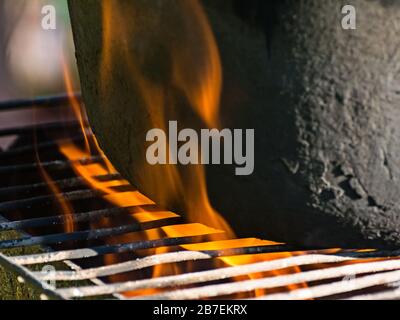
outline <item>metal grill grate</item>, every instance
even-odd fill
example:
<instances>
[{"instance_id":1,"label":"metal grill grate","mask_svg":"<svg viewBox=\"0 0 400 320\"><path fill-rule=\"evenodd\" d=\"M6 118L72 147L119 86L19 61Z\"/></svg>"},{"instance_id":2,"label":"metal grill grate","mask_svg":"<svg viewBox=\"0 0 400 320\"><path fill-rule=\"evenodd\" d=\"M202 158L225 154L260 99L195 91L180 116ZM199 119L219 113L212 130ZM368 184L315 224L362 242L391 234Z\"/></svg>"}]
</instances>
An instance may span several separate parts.
<instances>
[{"instance_id":1,"label":"metal grill grate","mask_svg":"<svg viewBox=\"0 0 400 320\"><path fill-rule=\"evenodd\" d=\"M227 297L253 299L308 299L331 298L360 299L397 299L400 295L400 251L386 252L371 250L306 249L254 239L209 240L210 235L218 236L219 231L205 226L190 224L174 213L160 210L148 199L143 197L141 205L152 210L151 218L140 217L141 213L135 210L135 205L123 208L112 206L103 192L89 187L83 178L76 176L71 169L75 164L90 165L103 162L102 155L94 155L85 159L67 160L56 150L60 139L69 139L77 143L82 142L84 138L79 134L80 124L74 121L61 119L56 122L0 129L0 137L17 136L16 142L8 149L0 153L0 176L4 182L0 189L0 235L12 230L18 232L19 237L0 241L0 264L18 276L20 281L28 283L41 290L42 298L67 299L93 297L112 297L120 299L198 299ZM50 110L69 104L67 95L28 101L15 101L0 104L1 113L18 110L24 112L30 108L45 108ZM179 236L136 239L132 241L120 241L124 235L154 230L163 230L172 226L180 230ZM63 215L54 208L54 204L60 197L82 209ZM49 191L49 182L44 182L38 172L39 168L56 176L51 183L58 187L59 193L55 194ZM7 253L10 249L39 246L38 253L26 255L14 255ZM174 274L154 275L154 268L162 266L175 266L185 264ZM119 174L96 176L92 178L102 182L123 181ZM121 183L115 189L115 194L137 191L126 183ZM69 223L80 225L80 229L70 232L64 232L64 226ZM43 272L36 268L50 265L58 266L51 272ZM108 226L95 227L96 223L105 219L109 222ZM47 158L39 163L33 160L38 153ZM106 257L126 256L121 260L106 260ZM235 266L230 259L243 258ZM126 216L137 218L129 221L119 219ZM168 248L163 251L153 251L157 248ZM137 292L134 296L122 293ZM60 270L60 263L67 267ZM114 278L123 274L124 278Z\"/></svg>"}]
</instances>

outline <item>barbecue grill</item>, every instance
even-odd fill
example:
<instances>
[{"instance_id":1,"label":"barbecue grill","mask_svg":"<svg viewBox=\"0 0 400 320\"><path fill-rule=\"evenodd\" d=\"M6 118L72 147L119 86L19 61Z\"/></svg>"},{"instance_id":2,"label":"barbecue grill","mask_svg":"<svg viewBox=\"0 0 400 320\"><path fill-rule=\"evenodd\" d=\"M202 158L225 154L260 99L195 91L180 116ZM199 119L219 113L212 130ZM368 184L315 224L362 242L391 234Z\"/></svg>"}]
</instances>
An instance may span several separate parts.
<instances>
[{"instance_id":1,"label":"barbecue grill","mask_svg":"<svg viewBox=\"0 0 400 320\"><path fill-rule=\"evenodd\" d=\"M108 200L114 195L138 192L117 173L92 177L99 182L120 182L113 186L115 194L108 195L88 185L83 178L76 175L72 169L75 164L83 165L104 164L104 155L98 153L83 159L65 159L58 149L60 141L68 139L78 145L92 135L87 123L61 118L56 121L13 127L0 130L0 137L16 136L16 140L9 148L0 152L0 173L3 182L0 191L0 237L13 230L19 237L0 241L0 265L17 277L19 281L40 290L42 299L114 298L119 299L208 299L219 298L264 299L397 299L400 295L400 251L348 250L321 248L303 248L256 239L218 239L221 231L201 225L188 221L176 214L159 208L149 199L141 195L137 199L142 203L124 207L117 206ZM57 115L61 107L70 105L71 96L65 95L30 100L0 103L1 113L13 111L30 112L39 108ZM58 212L56 204L60 199L72 203L74 211L67 214ZM178 268L175 274L154 273L154 268L168 265ZM140 233L157 229L165 236L141 238ZM20 255L12 249L36 247L37 253ZM139 235L134 241L123 241L123 236L134 233ZM52 181L45 181L40 169L52 175ZM168 236L168 227L179 231L179 236ZM144 207L153 214L145 216L136 207ZM72 231L67 231L66 225L71 224L78 226ZM85 137L81 132L82 125L89 134ZM123 257L125 259L103 259L107 257ZM239 263L227 263L233 259Z\"/></svg>"}]
</instances>

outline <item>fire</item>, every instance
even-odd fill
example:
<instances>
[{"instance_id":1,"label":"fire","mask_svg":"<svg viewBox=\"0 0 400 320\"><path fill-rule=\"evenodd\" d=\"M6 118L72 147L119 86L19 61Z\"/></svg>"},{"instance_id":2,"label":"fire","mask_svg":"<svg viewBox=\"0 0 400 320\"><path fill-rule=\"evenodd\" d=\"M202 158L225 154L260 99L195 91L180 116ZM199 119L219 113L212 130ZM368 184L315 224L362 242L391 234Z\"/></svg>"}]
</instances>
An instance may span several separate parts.
<instances>
[{"instance_id":1,"label":"fire","mask_svg":"<svg viewBox=\"0 0 400 320\"><path fill-rule=\"evenodd\" d=\"M87 153L90 154L90 148L89 141L85 124L85 116L84 118L85 113L82 104L76 99L75 94L72 78L67 64L63 56L61 60L63 71L63 75L65 87L67 93L69 98L70 105L75 116L79 122L81 130L85 140L85 145Z\"/></svg>"},{"instance_id":2,"label":"fire","mask_svg":"<svg viewBox=\"0 0 400 320\"><path fill-rule=\"evenodd\" d=\"M37 144L35 142L35 152L36 162L38 165L39 172L43 179L46 183L52 194L56 196L57 203L62 213L66 215L65 226L65 231L69 233L73 232L75 229L74 222L69 218L73 212L73 210L69 202L62 196L59 188L45 169L43 168L37 148L36 149Z\"/></svg>"},{"instance_id":3,"label":"fire","mask_svg":"<svg viewBox=\"0 0 400 320\"><path fill-rule=\"evenodd\" d=\"M222 89L222 66L216 40L212 31L206 15L199 1L182 1L183 11L189 13L188 18L195 27L191 29L190 37L197 39L197 46L203 49L203 54L198 61L194 61L198 56L197 48L195 49L191 46L186 46L178 50L174 50L173 77L175 82L182 90L188 98L192 106L200 116L210 129L219 127L219 122L218 115L220 104L220 97ZM193 62L200 64L200 68L195 70L195 72L188 71L188 66L193 66Z\"/></svg>"},{"instance_id":4,"label":"fire","mask_svg":"<svg viewBox=\"0 0 400 320\"><path fill-rule=\"evenodd\" d=\"M51 192L56 197L57 203L61 211L66 217L65 230L66 232L70 233L75 231L75 227L73 222L70 218L74 211L71 205L61 194L60 188L57 185L53 180L49 173L43 168L39 153L37 149L37 145L36 140L34 144L35 148L35 154L36 162L38 165L39 172L43 179L46 183ZM82 132L85 138L86 147L89 154L89 144L86 133L85 128L83 114L84 114L80 103L76 99L74 95L72 80L70 75L69 70L65 61L64 56L61 56L61 64L63 68L64 81L66 90L70 98L70 105L81 126ZM86 157L82 157L81 159Z\"/></svg>"},{"instance_id":5,"label":"fire","mask_svg":"<svg viewBox=\"0 0 400 320\"><path fill-rule=\"evenodd\" d=\"M129 70L142 98L145 103L151 124L155 127L166 129L167 122L166 114L176 102L170 96L169 89L178 90L183 95L199 118L209 128L219 128L221 124L219 117L220 99L223 82L221 61L217 43L204 10L198 0L184 0L176 2L184 17L185 26L188 28L187 37L167 47L171 57L171 84L165 87L143 76L140 65L127 46L128 36L123 21L128 21L119 1L103 1L103 42L100 89L105 98L107 94L107 84L115 59L123 60ZM275 245L278 243L256 239L237 239L228 223L213 207L208 196L205 168L200 165L192 166L182 174L175 165L155 167L143 174L142 180L164 199L163 203L169 203L184 199L184 211L187 216L188 223L180 225L173 225L116 236L106 240L109 244L148 240L194 236L204 237L201 243L182 245L181 250L225 250L255 246ZM74 160L88 158L94 155L101 155L104 159L102 163L82 164L75 162L73 169L78 176L82 177L89 187L101 192L103 199L116 206L129 209L129 217L139 222L151 221L177 216L174 212L161 210L157 211L147 211L146 206L155 206L154 202L138 191L116 192L115 188L130 185L122 178L104 182L96 177L117 174L117 171L102 152L92 132L88 129L84 110L81 104L74 96L75 89L67 67L63 61L65 86L70 98L70 104L80 124L85 143L83 147L71 142L64 142L59 145L59 150L67 159ZM240 265L284 257L292 254L291 253L227 256L208 261L215 267ZM158 277L196 270L196 262L190 262L183 265L173 264L155 266L152 270L152 277ZM168 253L172 248L163 247L136 252L136 256ZM114 226L115 221L104 219L91 226L97 228ZM106 264L120 263L121 256L115 255L108 255L104 257ZM64 199L59 200L62 210L66 214L72 213L70 206ZM156 293L155 289L125 293L132 296ZM53 193L60 194L54 184L44 171L43 175L50 186L54 186ZM127 280L127 275L117 275L109 278L113 281ZM281 274L299 272L298 268L290 268L280 271ZM244 276L251 279L274 274L268 273ZM73 223L67 223L67 231L71 232L75 229ZM250 294L261 295L265 294L263 289ZM235 278L228 281L240 280ZM116 17L119 22L115 24Z\"/></svg>"},{"instance_id":6,"label":"fire","mask_svg":"<svg viewBox=\"0 0 400 320\"><path fill-rule=\"evenodd\" d=\"M97 163L96 164L84 165L78 163L73 167L78 176L83 177L87 183L89 185L94 189L101 191L106 195L103 198L116 206L124 208L125 207L145 205L150 205L155 203L137 191L116 193L116 191L112 188L129 184L127 181L122 179L109 181L99 181L94 177L117 173L108 160L104 159L108 164L107 168L105 165ZM73 143L65 143L59 146L60 151L70 160L75 160L87 158L88 154Z\"/></svg>"},{"instance_id":7,"label":"fire","mask_svg":"<svg viewBox=\"0 0 400 320\"><path fill-rule=\"evenodd\" d=\"M283 244L272 241L262 240L254 238L249 238L247 239L236 239L219 241L215 241L204 243L183 245L182 247L187 250L197 251L214 250L228 250L238 248L242 248L260 246L268 246L279 245ZM278 252L280 253L252 254L234 255L230 256L220 257L218 259L228 266L235 266L248 264L284 258L292 256L294 253L286 252ZM247 278L254 279L268 277L276 275L290 274L299 272L300 271L298 267L291 267L278 271L266 272L255 274L249 274ZM254 292L254 296L262 296L272 291L268 290L260 289ZM301 284L297 285L292 285L287 288L291 290L307 287L306 284ZM243 280L243 276L233 279L238 281ZM247 296L243 296L244 299Z\"/></svg>"},{"instance_id":8,"label":"fire","mask_svg":"<svg viewBox=\"0 0 400 320\"><path fill-rule=\"evenodd\" d=\"M104 199L117 206L123 208L133 206L150 205L155 203L137 191L129 192L116 193L113 188L129 184L126 180L122 179L107 181L100 181L95 178L97 176L103 176L117 174L117 172L100 148L95 137L86 126L86 118L83 106L76 98L72 79L67 65L63 59L64 81L70 104L76 118L79 122L81 130L85 143L85 149L78 147L74 142L64 142L59 145L60 152L70 160L76 160L88 158L96 153L103 157L103 163L98 163L87 165L83 165L77 162L73 168L77 175L85 179L89 186L104 193Z\"/></svg>"},{"instance_id":9,"label":"fire","mask_svg":"<svg viewBox=\"0 0 400 320\"><path fill-rule=\"evenodd\" d=\"M186 33L179 35L179 40L166 46L171 58L171 83L163 84L155 83L142 74L140 57L136 57L128 47L128 37L135 37L135 34L129 34L123 23L115 24L115 18L119 21L128 21L126 14L119 3L110 1L103 2L103 44L101 78L102 82L100 86L104 90L103 94L107 96L106 88L113 65L113 59L123 59L146 105L152 127L166 129L167 123L166 110L170 109L177 102L170 98L170 91L179 90L186 98L193 109L208 127L215 128L219 126L218 112L222 83L222 68L217 44L203 8L197 0L177 1L178 9L184 17L183 25L188 29ZM194 166L182 173L173 165L159 167L155 166L148 170L143 170L143 183L164 199L163 204L175 203L184 201L184 211L190 220L206 224L212 227L224 230L228 239L235 236L229 225L213 207L209 201L204 167L200 165ZM185 188L189 183L191 188ZM195 46L192 39L196 39Z\"/></svg>"}]
</instances>

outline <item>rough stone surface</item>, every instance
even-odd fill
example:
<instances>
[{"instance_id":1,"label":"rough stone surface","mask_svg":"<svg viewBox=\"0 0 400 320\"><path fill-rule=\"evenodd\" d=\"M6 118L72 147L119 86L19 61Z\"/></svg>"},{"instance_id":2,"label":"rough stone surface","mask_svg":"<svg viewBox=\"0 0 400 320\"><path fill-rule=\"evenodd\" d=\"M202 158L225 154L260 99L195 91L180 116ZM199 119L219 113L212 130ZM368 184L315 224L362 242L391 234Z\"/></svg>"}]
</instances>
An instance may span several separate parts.
<instances>
[{"instance_id":1,"label":"rough stone surface","mask_svg":"<svg viewBox=\"0 0 400 320\"><path fill-rule=\"evenodd\" d=\"M221 103L221 119L224 126L231 128L256 128L255 173L248 177L235 177L232 167L218 166L207 167L207 180L211 202L231 223L240 235L260 236L271 239L313 246L339 246L343 247L399 245L400 175L400 109L400 3L396 1L360 0L314 0L280 1L258 13L259 1L242 2L242 8L250 8L242 18L231 9L236 0L217 1L203 1L219 46L223 66L224 84ZM161 110L144 107L148 98L141 90L124 55L130 56L148 83L156 83L175 98L163 109L168 120L195 118L170 80L172 58L166 44L181 40L185 33L180 21L178 0L132 1L119 1L125 20L110 13L115 25L122 26L129 37L120 42L121 32L112 34L112 50L103 48L104 31L100 1L69 0L83 93L90 121L103 149L120 172L153 199L174 208L179 205L179 199L164 199L159 189L173 186L156 182L166 174L162 169L147 166L144 159L145 135L151 124L150 117ZM357 30L344 31L341 27L341 7L345 4L353 4L357 10ZM114 61L104 69L104 62L111 53ZM263 23L268 15L276 19L276 23Z\"/></svg>"}]
</instances>

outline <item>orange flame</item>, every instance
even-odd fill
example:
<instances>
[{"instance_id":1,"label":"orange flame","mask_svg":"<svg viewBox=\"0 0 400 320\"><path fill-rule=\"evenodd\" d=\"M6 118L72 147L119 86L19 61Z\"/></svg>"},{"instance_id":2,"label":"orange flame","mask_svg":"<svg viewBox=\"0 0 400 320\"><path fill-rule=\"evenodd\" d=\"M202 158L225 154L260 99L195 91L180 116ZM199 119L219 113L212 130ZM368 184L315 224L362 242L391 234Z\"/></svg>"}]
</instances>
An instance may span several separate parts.
<instances>
[{"instance_id":1,"label":"orange flame","mask_svg":"<svg viewBox=\"0 0 400 320\"><path fill-rule=\"evenodd\" d=\"M86 125L85 126L84 110L82 105L77 99L75 95L75 91L74 89L72 77L69 71L69 69L64 57L62 55L61 61L63 69L63 75L65 87L67 94L69 98L70 105L75 116L79 122L81 130L85 140L85 145L87 153L90 155L90 151L89 138L88 140Z\"/></svg>"},{"instance_id":2,"label":"orange flame","mask_svg":"<svg viewBox=\"0 0 400 320\"><path fill-rule=\"evenodd\" d=\"M170 62L171 77L164 83L154 82L144 75L141 69L143 57L135 55L129 45L135 37L140 37L140 26L130 29L123 23L116 24L115 21L128 21L127 13L115 2L108 1L103 3L103 44L100 87L104 96L108 95L107 85L113 70L115 59L123 60L124 65L128 67L130 75L146 105L152 128L162 128L165 132L168 125L167 111L172 109L175 102L170 93L177 89L185 98L204 124L211 129L220 127L219 111L220 105L220 98L223 82L221 61L216 40L205 12L198 0L185 0L175 2L183 20L179 22L185 30L176 35L177 39L160 40L167 42L162 45L167 51ZM161 167L153 167L144 174L142 182L163 199L162 203L169 203L176 199L181 202L185 201L185 211L190 221L200 222L211 227L225 231L224 239L231 239L235 236L230 226L218 212L213 208L209 200L204 167L199 165L190 167L185 173L185 178L175 166L170 165ZM253 255L221 258L220 261L228 265L235 265L258 261ZM153 268L153 277L179 273L179 269L174 265L167 266L161 265ZM229 248L229 242L212 241L209 246L216 246L218 250ZM179 232L172 228L167 231L167 236L172 237L178 236ZM274 255L260 255L258 259L273 259ZM167 252L167 247L154 250L156 254ZM183 248L187 249L200 250L201 246L194 245ZM237 240L237 246L246 246L246 240ZM298 272L297 267L282 272ZM135 14L130 11L128 19L132 20ZM258 295L265 294L262 290L254 293ZM209 240L216 240L215 234ZM186 184L190 184L190 188L184 188ZM250 274L250 278L259 276ZM283 253L285 257L291 253ZM137 17L142 15L138 12Z\"/></svg>"},{"instance_id":3,"label":"orange flame","mask_svg":"<svg viewBox=\"0 0 400 320\"><path fill-rule=\"evenodd\" d=\"M56 197L57 205L58 203L61 213L65 215L65 231L68 233L74 232L75 228L74 223L72 219L70 219L72 213L74 212L72 208L70 203L62 196L60 189L47 172L44 168L40 159L40 157L35 142L35 153L36 163L38 164L39 172L45 182L53 195Z\"/></svg>"},{"instance_id":4,"label":"orange flame","mask_svg":"<svg viewBox=\"0 0 400 320\"><path fill-rule=\"evenodd\" d=\"M85 141L85 150L83 150L75 144L71 142L64 142L59 145L59 149L68 159L73 160L85 159L91 156L95 153L103 156L103 163L98 163L87 165L83 165L78 162L75 163L73 168L77 175L85 179L86 183L94 189L104 192L104 198L115 205L121 207L137 206L142 205L154 204L155 203L138 192L130 192L116 193L113 188L130 184L125 180L121 179L108 181L100 181L95 178L97 176L103 176L118 173L109 161L104 155L102 151L99 147L96 139L87 127L85 114L82 104L76 99L72 78L67 65L62 58L64 80L66 89L69 99L70 105L76 117L80 124L81 131ZM92 148L90 143L95 146Z\"/></svg>"},{"instance_id":5,"label":"orange flame","mask_svg":"<svg viewBox=\"0 0 400 320\"><path fill-rule=\"evenodd\" d=\"M108 95L107 86L115 59L122 58L130 73L146 106L151 124L154 128L166 129L167 125L166 113L176 101L170 97L169 89L178 90L186 99L195 113L208 128L220 128L219 112L222 83L222 68L217 43L204 10L198 0L182 0L176 2L184 16L184 25L189 29L181 34L182 40L167 44L171 59L171 83L167 85L153 82L143 75L140 65L128 47L129 37L135 37L126 28L124 24L127 18L118 1L102 1L103 43L100 88L104 98ZM231 227L211 205L208 195L205 168L199 165L190 167L186 172L186 177L174 166L154 167L143 175L143 181L165 199L164 203L178 199L185 202L185 211L191 224L175 225L121 235L106 240L111 244L145 240L159 239L165 237L206 236L203 243L180 246L186 250L220 250L244 247L272 245L277 243L256 239L236 239ZM131 192L115 192L115 187L129 185L127 181L121 179L104 182L96 176L118 173L101 151L94 136L87 127L84 113L80 104L75 98L73 84L67 67L63 64L66 89L70 97L70 103L81 125L81 129L85 139L85 150L71 142L60 144L59 149L68 159L75 160L89 157L93 154L101 154L104 158L104 163L87 165L76 163L73 168L77 175L84 178L88 185L104 194L103 198L117 206L126 208L136 207L131 216L137 221L150 221L166 217L173 217L177 215L168 211L149 212L141 206L154 205L152 201L137 191ZM211 262L220 265L238 265L274 259L291 255L287 252L276 254L248 255L221 257ZM152 277L176 274L195 267L187 263L184 271L177 264L157 265L152 270ZM168 252L171 248L162 247L148 250L144 254L160 254ZM109 255L104 257L107 264L119 263L121 257ZM157 289L133 292L125 294L136 295L156 293ZM299 272L299 268L290 268L278 272L282 274ZM273 274L265 273L254 275L246 275L249 279ZM109 221L105 219L99 222L100 226L109 225ZM111 276L112 280L121 281L122 275ZM254 295L265 295L264 290L255 290ZM135 20L129 12L129 21ZM70 212L67 206L62 211ZM185 188L189 180L190 188Z\"/></svg>"},{"instance_id":6,"label":"orange flame","mask_svg":"<svg viewBox=\"0 0 400 320\"><path fill-rule=\"evenodd\" d=\"M123 23L118 24L114 21L126 21L127 16L118 3L109 1L103 2L103 43L101 77L101 86L103 94L107 96L106 88L113 65L113 58L120 57L124 60L125 65L129 67L129 71L136 86L146 105L152 127L166 129L167 123L166 110L176 102L170 100L170 88L178 89L187 99L192 107L208 127L214 128L219 126L218 112L222 85L222 68L217 44L205 13L198 0L177 1L180 11L186 15L182 23L188 30L179 35L179 40L170 43L165 47L170 51L172 75L170 83L155 83L144 76L141 67L140 57L136 58L128 46L130 38L137 35L129 33ZM158 167L153 167L143 175L143 182L160 197L165 199L161 203L185 202L185 212L191 221L200 222L225 231L227 238L234 237L234 233L228 224L212 206L208 197L204 166L193 166L185 172L186 178L182 178L182 173L173 165ZM186 184L190 184L190 188L184 188Z\"/></svg>"},{"instance_id":7,"label":"orange flame","mask_svg":"<svg viewBox=\"0 0 400 320\"><path fill-rule=\"evenodd\" d=\"M183 91L189 100L192 106L200 116L210 129L219 127L219 120L218 116L220 104L220 99L222 88L222 66L217 43L207 17L199 1L182 1L183 12L191 13L188 18L193 25L198 27L193 29L190 37L196 38L196 47L190 46L186 46L174 51L173 76L175 82ZM203 55L196 62L200 64L199 69L195 69L195 72L188 72L188 66L193 67L194 59L198 59L198 48L203 48Z\"/></svg>"},{"instance_id":8,"label":"orange flame","mask_svg":"<svg viewBox=\"0 0 400 320\"><path fill-rule=\"evenodd\" d=\"M39 172L43 179L46 183L52 194L56 197L56 201L59 207L61 212L65 215L65 231L69 233L74 232L75 230L74 222L70 218L74 211L70 203L63 197L60 189L54 181L50 175L44 168L41 161L39 153L37 149L36 136L35 137L35 154L36 162L38 165ZM81 106L78 101L74 97L73 92L72 81L64 58L62 55L61 60L64 72L64 76L65 86L67 91L70 98L70 103L73 110L75 114L81 125L82 131L84 133L87 146L89 145L86 136L84 129L84 122L83 120Z\"/></svg>"}]
</instances>

